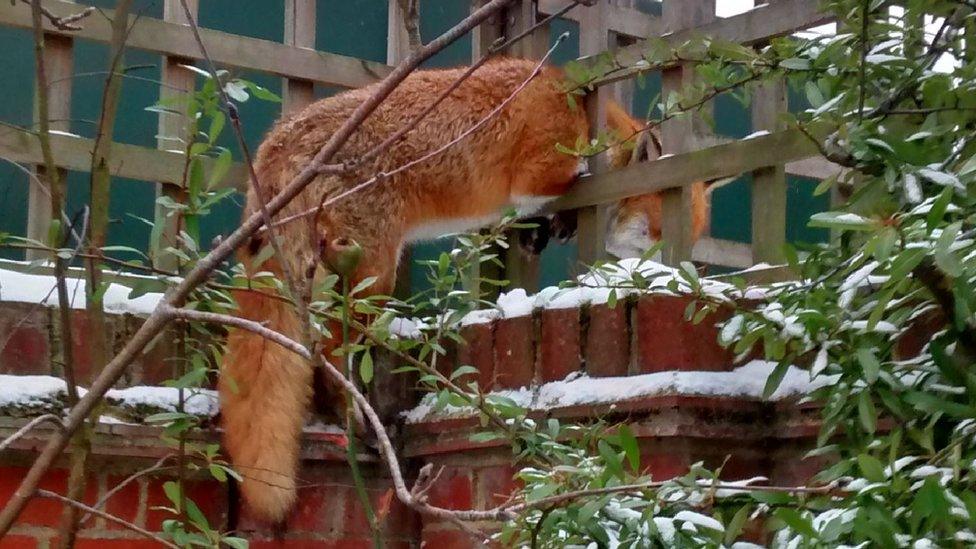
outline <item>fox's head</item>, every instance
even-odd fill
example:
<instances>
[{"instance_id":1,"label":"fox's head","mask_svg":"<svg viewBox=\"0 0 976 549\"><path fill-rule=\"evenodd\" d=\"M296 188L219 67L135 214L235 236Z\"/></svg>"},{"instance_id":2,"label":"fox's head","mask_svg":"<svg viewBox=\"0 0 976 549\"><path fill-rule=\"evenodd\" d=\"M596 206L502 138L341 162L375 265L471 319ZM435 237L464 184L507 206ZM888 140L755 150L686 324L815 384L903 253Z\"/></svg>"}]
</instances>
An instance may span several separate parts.
<instances>
[{"instance_id":1,"label":"fox's head","mask_svg":"<svg viewBox=\"0 0 976 549\"><path fill-rule=\"evenodd\" d=\"M612 206L607 236L606 251L619 258L639 257L661 240L662 214L662 197L660 193L650 193L623 199ZM627 114L619 104L611 101L607 107L607 128L618 138L608 151L610 168L622 168L632 161L654 161L662 155L660 135L656 128L644 130L645 124ZM692 238L696 242L704 230L709 212L709 200L711 191L730 179L718 181L693 184L691 188L692 202Z\"/></svg>"}]
</instances>

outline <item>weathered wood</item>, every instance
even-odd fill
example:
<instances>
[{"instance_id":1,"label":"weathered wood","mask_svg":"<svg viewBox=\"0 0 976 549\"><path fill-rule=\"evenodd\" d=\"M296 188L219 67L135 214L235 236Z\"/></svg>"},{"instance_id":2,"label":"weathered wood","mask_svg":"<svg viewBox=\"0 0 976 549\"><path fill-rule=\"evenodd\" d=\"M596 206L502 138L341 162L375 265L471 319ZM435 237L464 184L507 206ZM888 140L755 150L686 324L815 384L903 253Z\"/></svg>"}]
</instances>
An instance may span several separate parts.
<instances>
[{"instance_id":1,"label":"weathered wood","mask_svg":"<svg viewBox=\"0 0 976 549\"><path fill-rule=\"evenodd\" d=\"M73 66L73 38L50 34L45 34L44 60L48 83L48 117L50 130L61 131L70 131L71 97ZM53 216L50 192L50 179L45 176L45 168L39 164L34 171L39 181L29 181L26 237L41 242L47 242L49 230ZM33 260L48 257L49 253L38 250L26 250L26 259ZM60 181L66 181L67 170L60 169ZM37 121L36 95L35 91L35 121ZM60 152L54 148L55 160ZM37 149L40 154L39 143Z\"/></svg>"},{"instance_id":2,"label":"weathered wood","mask_svg":"<svg viewBox=\"0 0 976 549\"><path fill-rule=\"evenodd\" d=\"M745 268L753 265L751 248L749 244L739 242L708 237L702 237L695 243L692 253L692 260L701 263L737 268Z\"/></svg>"},{"instance_id":3,"label":"weathered wood","mask_svg":"<svg viewBox=\"0 0 976 549\"><path fill-rule=\"evenodd\" d=\"M186 112L186 97L195 90L195 74L180 65L193 64L193 59L185 57L164 56L162 60L160 95L161 99L178 101L174 108L180 112ZM161 250L176 244L179 232L178 217L156 202L154 222L162 226L161 236L157 249L150 250L155 267L172 271L178 269L178 259L175 255L162 253ZM181 150L185 148L184 142L188 137L187 121L185 117L159 113L157 147L161 150ZM163 0L163 19L174 24L188 26L189 22L179 0ZM178 203L186 202L184 191L180 186L156 183L156 196L166 196ZM198 12L198 0L191 0L186 3L194 17Z\"/></svg>"},{"instance_id":4,"label":"weathered wood","mask_svg":"<svg viewBox=\"0 0 976 549\"><path fill-rule=\"evenodd\" d=\"M540 256L528 253L518 245L520 234L531 229L518 229L508 232L507 239L509 246L502 253L505 266L504 278L509 281L511 288L522 288L531 293L539 290ZM519 34L534 26L538 18L535 0L520 0L505 10L503 31L506 39ZM520 41L512 45L506 53L512 56L529 59L541 59L548 49L549 35L549 26L542 26Z\"/></svg>"},{"instance_id":5,"label":"weathered wood","mask_svg":"<svg viewBox=\"0 0 976 549\"><path fill-rule=\"evenodd\" d=\"M662 192L662 216L661 235L665 244L662 250L663 263L675 265L683 261L691 260L694 241L692 230L693 191L690 185ZM662 149L665 154L683 153L697 148L696 135L709 133L709 129L700 116L695 113L664 121L661 127ZM663 22L670 32L706 24L715 19L715 0L700 0L693 2L678 0L665 0L663 7ZM681 95L687 87L695 83L697 76L693 66L685 62L662 72L662 96L666 97L673 93ZM712 109L710 103L703 109Z\"/></svg>"},{"instance_id":6,"label":"weathered wood","mask_svg":"<svg viewBox=\"0 0 976 549\"><path fill-rule=\"evenodd\" d=\"M393 67L410 54L409 38L403 20L404 16L397 0L388 0L387 58L387 63ZM397 268L394 296L405 300L411 296L411 275L412 251L408 244L402 251Z\"/></svg>"},{"instance_id":7,"label":"weathered wood","mask_svg":"<svg viewBox=\"0 0 976 549\"><path fill-rule=\"evenodd\" d=\"M306 49L315 50L316 26L316 0L285 0L284 27L284 43L289 46ZM283 81L283 98L282 112L286 113L303 108L314 101L314 84L310 79L286 78Z\"/></svg>"},{"instance_id":8,"label":"weathered wood","mask_svg":"<svg viewBox=\"0 0 976 549\"><path fill-rule=\"evenodd\" d=\"M146 181L157 181L174 185L180 183L182 176L183 155L179 152L158 150L151 148L122 143L113 143L111 164L108 169L112 175L124 178ZM69 170L88 172L90 168L93 140L72 135L51 134L51 142L57 165ZM26 164L39 164L43 162L40 147L34 134L30 131L7 128L0 132L0 156L13 161ZM242 190L246 182L246 170L241 163L233 163L221 187L232 186ZM209 160L204 160L205 172L209 173L213 163Z\"/></svg>"},{"instance_id":9,"label":"weathered wood","mask_svg":"<svg viewBox=\"0 0 976 549\"><path fill-rule=\"evenodd\" d=\"M778 264L784 261L783 249L786 239L786 217L787 197L786 174L783 164L761 168L753 172L753 178L751 198L752 258L754 263ZM752 127L754 131L774 131L784 128L779 116L788 110L786 83L780 79L760 84L754 91L751 104Z\"/></svg>"},{"instance_id":10,"label":"weathered wood","mask_svg":"<svg viewBox=\"0 0 976 549\"><path fill-rule=\"evenodd\" d=\"M662 37L672 46L676 46L694 36L705 36L748 45L826 23L833 19L827 14L819 10L819 2L815 0L782 0L741 14L696 26L690 29L672 31ZM611 76L597 81L593 84L599 86L632 77L649 69L635 66L642 58L643 45L639 43L632 46L620 49L613 53L619 65L630 68L615 73ZM585 57L580 61L586 63L592 60Z\"/></svg>"},{"instance_id":11,"label":"weathered wood","mask_svg":"<svg viewBox=\"0 0 976 549\"><path fill-rule=\"evenodd\" d=\"M606 246L607 231L609 223L609 210L604 204L592 203L577 211L578 241L578 258L582 263L591 264L607 257ZM611 6L605 1L601 1L589 8L580 25L580 53L590 55L603 51L616 44L616 38L608 28L608 17ZM606 105L615 90L608 88L598 88L586 96L586 108L592 138L603 132L606 127ZM606 173L608 169L606 154L601 154L588 159L590 174Z\"/></svg>"},{"instance_id":12,"label":"weathered wood","mask_svg":"<svg viewBox=\"0 0 976 549\"><path fill-rule=\"evenodd\" d=\"M763 167L817 155L817 148L799 130L787 130L766 135L675 155L648 162L639 163L611 172L583 177L571 191L544 209L549 212L578 208L589 205L613 202L624 198L688 185L692 183L736 175Z\"/></svg>"},{"instance_id":13,"label":"weathered wood","mask_svg":"<svg viewBox=\"0 0 976 549\"><path fill-rule=\"evenodd\" d=\"M608 30L622 36L639 39L660 34L661 23L659 18L628 6L608 5L607 24ZM538 9L541 15L547 16L557 12L568 4L571 0L539 0ZM579 23L591 16L590 14L594 7L578 6L560 17Z\"/></svg>"},{"instance_id":14,"label":"weathered wood","mask_svg":"<svg viewBox=\"0 0 976 549\"><path fill-rule=\"evenodd\" d=\"M201 35L214 61L220 65L264 72L284 77L304 79L327 85L343 87L359 87L376 81L390 72L391 67L383 64L331 53L292 47L280 43L201 28ZM199 61L202 57L189 28L183 25L144 16L132 16L133 26L127 42L128 47L176 57L183 57ZM65 31L56 29L48 25L45 29L52 33L68 35L104 43L110 40L111 32L109 20L113 15L113 10L104 9L105 16L98 15L86 18L80 31ZM0 2L0 25L24 28L31 28L30 7L23 3ZM77 12L77 5L63 0L45 1L45 7L59 17Z\"/></svg>"}]
</instances>

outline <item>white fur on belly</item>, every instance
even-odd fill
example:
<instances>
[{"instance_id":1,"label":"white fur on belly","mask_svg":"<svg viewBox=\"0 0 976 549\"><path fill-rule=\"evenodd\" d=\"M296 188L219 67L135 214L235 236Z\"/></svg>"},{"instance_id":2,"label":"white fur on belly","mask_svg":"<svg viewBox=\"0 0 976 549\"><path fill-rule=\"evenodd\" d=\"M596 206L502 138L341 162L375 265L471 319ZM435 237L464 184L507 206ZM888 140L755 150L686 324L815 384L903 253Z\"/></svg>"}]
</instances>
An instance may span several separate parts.
<instances>
[{"instance_id":1,"label":"white fur on belly","mask_svg":"<svg viewBox=\"0 0 976 549\"><path fill-rule=\"evenodd\" d=\"M467 232L486 226L501 219L499 214L478 217L464 217L429 220L422 224L412 227L407 231L406 240L410 242L430 241L444 236Z\"/></svg>"},{"instance_id":2,"label":"white fur on belly","mask_svg":"<svg viewBox=\"0 0 976 549\"><path fill-rule=\"evenodd\" d=\"M408 242L417 242L434 240L445 236L468 232L497 223L501 219L503 212L482 216L447 218L430 220L410 228L405 237ZM519 217L528 216L539 210L542 206L558 197L557 196L525 195L523 196L512 196L511 201Z\"/></svg>"},{"instance_id":3,"label":"white fur on belly","mask_svg":"<svg viewBox=\"0 0 976 549\"><path fill-rule=\"evenodd\" d=\"M516 195L511 197L511 201L519 216L524 216L532 214L539 210L546 204L558 198L558 196L536 195Z\"/></svg>"}]
</instances>

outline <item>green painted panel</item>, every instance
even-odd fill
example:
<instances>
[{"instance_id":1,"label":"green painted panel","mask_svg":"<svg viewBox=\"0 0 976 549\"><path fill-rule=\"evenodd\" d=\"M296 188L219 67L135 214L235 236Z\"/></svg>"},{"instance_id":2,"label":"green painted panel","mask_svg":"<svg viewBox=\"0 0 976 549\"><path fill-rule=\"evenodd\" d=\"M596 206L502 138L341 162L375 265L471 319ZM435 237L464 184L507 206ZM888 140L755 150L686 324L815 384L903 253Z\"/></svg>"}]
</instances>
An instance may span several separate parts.
<instances>
[{"instance_id":1,"label":"green painted panel","mask_svg":"<svg viewBox=\"0 0 976 549\"><path fill-rule=\"evenodd\" d=\"M4 99L0 104L0 123L13 124L17 126L29 126L32 121L32 113L34 78L33 52L31 34L26 31L11 29L2 29L0 33L0 74L5 75L0 81L0 92ZM0 159L0 232L21 235L26 231L27 211L27 202L29 179L22 169ZM0 248L0 258L11 259L22 259L24 255L20 251ZM0 133L11 130L0 124Z\"/></svg>"}]
</instances>

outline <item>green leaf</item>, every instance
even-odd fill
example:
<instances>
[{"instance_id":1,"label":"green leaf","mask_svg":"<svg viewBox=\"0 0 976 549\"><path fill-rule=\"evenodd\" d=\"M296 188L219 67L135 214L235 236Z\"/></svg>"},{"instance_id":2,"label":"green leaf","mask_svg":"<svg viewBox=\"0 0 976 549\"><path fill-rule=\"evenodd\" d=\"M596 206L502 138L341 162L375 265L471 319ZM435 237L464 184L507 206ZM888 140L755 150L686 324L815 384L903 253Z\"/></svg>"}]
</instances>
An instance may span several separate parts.
<instances>
[{"instance_id":1,"label":"green leaf","mask_svg":"<svg viewBox=\"0 0 976 549\"><path fill-rule=\"evenodd\" d=\"M223 149L214 161L210 173L207 184L207 188L208 190L212 189L220 183L226 175L232 164L232 155L229 149Z\"/></svg>"},{"instance_id":2,"label":"green leaf","mask_svg":"<svg viewBox=\"0 0 976 549\"><path fill-rule=\"evenodd\" d=\"M809 227L848 230L860 230L864 231L873 229L876 225L874 221L854 213L840 212L821 212L810 217Z\"/></svg>"},{"instance_id":3,"label":"green leaf","mask_svg":"<svg viewBox=\"0 0 976 549\"><path fill-rule=\"evenodd\" d=\"M769 399L780 385L790 366L789 361L780 361L767 379L763 392L763 399Z\"/></svg>"},{"instance_id":4,"label":"green leaf","mask_svg":"<svg viewBox=\"0 0 976 549\"><path fill-rule=\"evenodd\" d=\"M350 292L350 295L354 295L371 286L376 282L377 278L376 276L373 276L362 279Z\"/></svg>"},{"instance_id":5,"label":"green leaf","mask_svg":"<svg viewBox=\"0 0 976 549\"><path fill-rule=\"evenodd\" d=\"M819 536L813 528L810 520L802 516L797 510L786 507L780 507L774 512L774 516L788 525L793 530L799 534L807 538L816 540Z\"/></svg>"},{"instance_id":6,"label":"green leaf","mask_svg":"<svg viewBox=\"0 0 976 549\"><path fill-rule=\"evenodd\" d=\"M249 545L248 541L242 538L229 536L226 536L221 538L222 543L226 544L232 549L248 549Z\"/></svg>"},{"instance_id":7,"label":"green leaf","mask_svg":"<svg viewBox=\"0 0 976 549\"><path fill-rule=\"evenodd\" d=\"M610 473L618 478L624 478L624 471L619 456L606 441L601 439L599 440L597 445L599 453L603 458Z\"/></svg>"},{"instance_id":8,"label":"green leaf","mask_svg":"<svg viewBox=\"0 0 976 549\"><path fill-rule=\"evenodd\" d=\"M810 61L806 59L799 58L793 57L795 58L790 58L780 61L779 67L786 69L795 70L806 70L810 69Z\"/></svg>"},{"instance_id":9,"label":"green leaf","mask_svg":"<svg viewBox=\"0 0 976 549\"><path fill-rule=\"evenodd\" d=\"M505 434L499 432L491 431L481 432L472 434L469 438L470 441L476 443L481 443L488 442L505 438Z\"/></svg>"},{"instance_id":10,"label":"green leaf","mask_svg":"<svg viewBox=\"0 0 976 549\"><path fill-rule=\"evenodd\" d=\"M370 351L368 349L363 352L360 364L360 376L364 384L368 384L372 381L374 374L374 369L373 362Z\"/></svg>"},{"instance_id":11,"label":"green leaf","mask_svg":"<svg viewBox=\"0 0 976 549\"><path fill-rule=\"evenodd\" d=\"M950 248L956 241L961 230L961 222L956 222L943 229L942 233L936 243L934 253L934 259L939 268L952 277L957 277L961 275L963 269L962 264Z\"/></svg>"},{"instance_id":12,"label":"green leaf","mask_svg":"<svg viewBox=\"0 0 976 549\"><path fill-rule=\"evenodd\" d=\"M911 271L917 267L926 256L926 250L921 248L909 248L900 252L896 258L892 260L891 267L889 274L892 280L901 280L908 276Z\"/></svg>"},{"instance_id":13,"label":"green leaf","mask_svg":"<svg viewBox=\"0 0 976 549\"><path fill-rule=\"evenodd\" d=\"M872 384L877 380L880 369L881 366L872 349L866 347L862 347L856 350L856 355L864 373L866 381Z\"/></svg>"},{"instance_id":14,"label":"green leaf","mask_svg":"<svg viewBox=\"0 0 976 549\"><path fill-rule=\"evenodd\" d=\"M876 429L877 419L877 411L870 395L867 391L862 391L858 397L858 413L860 422L866 431L870 433L874 433Z\"/></svg>"},{"instance_id":15,"label":"green leaf","mask_svg":"<svg viewBox=\"0 0 976 549\"><path fill-rule=\"evenodd\" d=\"M806 97L812 107L817 108L824 104L825 100L816 82L811 80L806 83L804 88Z\"/></svg>"},{"instance_id":16,"label":"green leaf","mask_svg":"<svg viewBox=\"0 0 976 549\"><path fill-rule=\"evenodd\" d=\"M743 505L733 516L729 521L726 527L724 542L727 545L731 546L742 531L749 517L750 511L751 509L749 505Z\"/></svg>"},{"instance_id":17,"label":"green leaf","mask_svg":"<svg viewBox=\"0 0 976 549\"><path fill-rule=\"evenodd\" d=\"M618 428L617 432L620 445L623 449L632 471L637 472L640 467L640 453L638 441L629 427L625 424L621 424Z\"/></svg>"},{"instance_id":18,"label":"green leaf","mask_svg":"<svg viewBox=\"0 0 976 549\"><path fill-rule=\"evenodd\" d=\"M163 484L163 489L165 494L178 512L181 508L181 498L180 496L181 492L180 487L176 481L168 481Z\"/></svg>"},{"instance_id":19,"label":"green leaf","mask_svg":"<svg viewBox=\"0 0 976 549\"><path fill-rule=\"evenodd\" d=\"M934 228L941 222L953 197L953 189L949 188L945 188L940 194L938 198L934 201L931 208L926 216L926 221L927 231L931 233Z\"/></svg>"},{"instance_id":20,"label":"green leaf","mask_svg":"<svg viewBox=\"0 0 976 549\"><path fill-rule=\"evenodd\" d=\"M879 460L868 454L861 454L857 456L858 466L864 478L871 482L884 482L887 477L885 474L883 466Z\"/></svg>"}]
</instances>

